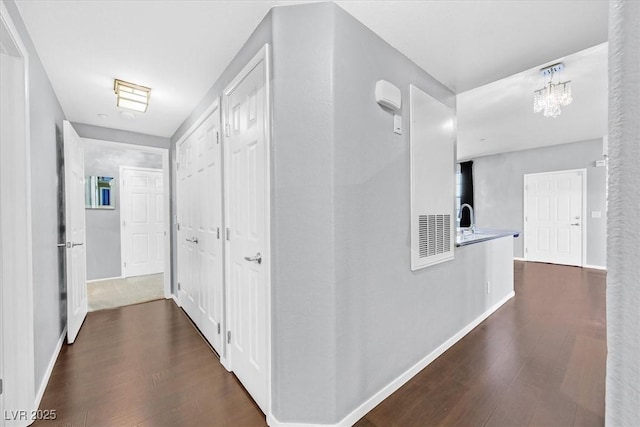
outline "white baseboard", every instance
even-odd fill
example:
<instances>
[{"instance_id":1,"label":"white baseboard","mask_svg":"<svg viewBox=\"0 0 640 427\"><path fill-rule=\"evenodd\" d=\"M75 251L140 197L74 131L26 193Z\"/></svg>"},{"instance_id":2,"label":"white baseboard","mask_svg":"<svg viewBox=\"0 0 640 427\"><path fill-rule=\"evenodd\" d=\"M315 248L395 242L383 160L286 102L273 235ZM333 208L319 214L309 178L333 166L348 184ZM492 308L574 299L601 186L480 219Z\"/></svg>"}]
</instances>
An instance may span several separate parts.
<instances>
[{"instance_id":1,"label":"white baseboard","mask_svg":"<svg viewBox=\"0 0 640 427\"><path fill-rule=\"evenodd\" d=\"M43 380L39 388L35 397L34 406L34 410L38 409L49 381L51 375L56 362L66 337L67 327L65 326L55 348L49 363L45 372Z\"/></svg>"},{"instance_id":2,"label":"white baseboard","mask_svg":"<svg viewBox=\"0 0 640 427\"><path fill-rule=\"evenodd\" d=\"M114 277L103 278L97 279L87 280L87 283L91 283L104 281L113 280L123 279L126 277L122 276L116 276Z\"/></svg>"},{"instance_id":3,"label":"white baseboard","mask_svg":"<svg viewBox=\"0 0 640 427\"><path fill-rule=\"evenodd\" d=\"M182 307L181 306L180 302L178 298L175 294L171 294L170 299L174 299L173 300L178 307Z\"/></svg>"},{"instance_id":4,"label":"white baseboard","mask_svg":"<svg viewBox=\"0 0 640 427\"><path fill-rule=\"evenodd\" d=\"M374 408L417 374L456 343L509 300L515 296L515 292L511 291L510 293L471 322L433 351L367 400L337 423L335 424L312 424L280 422L271 414L267 415L267 424L271 427L309 427L330 426L335 427L352 426L361 418Z\"/></svg>"},{"instance_id":5,"label":"white baseboard","mask_svg":"<svg viewBox=\"0 0 640 427\"><path fill-rule=\"evenodd\" d=\"M592 269L602 270L606 271L607 269L607 267L606 266L594 265L586 264L582 267Z\"/></svg>"},{"instance_id":6,"label":"white baseboard","mask_svg":"<svg viewBox=\"0 0 640 427\"><path fill-rule=\"evenodd\" d=\"M517 257L512 258L517 261L528 261L525 258Z\"/></svg>"}]
</instances>

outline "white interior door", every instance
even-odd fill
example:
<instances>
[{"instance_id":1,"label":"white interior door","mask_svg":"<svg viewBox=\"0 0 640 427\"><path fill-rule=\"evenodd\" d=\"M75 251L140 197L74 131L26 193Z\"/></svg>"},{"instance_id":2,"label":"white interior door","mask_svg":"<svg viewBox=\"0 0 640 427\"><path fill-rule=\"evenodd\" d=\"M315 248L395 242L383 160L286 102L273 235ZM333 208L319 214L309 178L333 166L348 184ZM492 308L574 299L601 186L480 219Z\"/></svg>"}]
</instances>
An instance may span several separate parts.
<instances>
[{"instance_id":1,"label":"white interior door","mask_svg":"<svg viewBox=\"0 0 640 427\"><path fill-rule=\"evenodd\" d=\"M267 149L269 124L268 115L267 59L268 52L267 47L248 65L225 91L226 140L225 145L226 224L230 232L227 243L226 261L229 298L228 315L228 350L230 367L263 411L267 411L268 357L268 320L267 311L268 285L268 186Z\"/></svg>"},{"instance_id":2,"label":"white interior door","mask_svg":"<svg viewBox=\"0 0 640 427\"><path fill-rule=\"evenodd\" d=\"M223 356L222 326L224 297L223 290L223 264L222 183L220 131L220 113L217 107L178 148L178 217L179 229L178 233L179 245L178 262L180 289L179 296L183 308L215 350Z\"/></svg>"},{"instance_id":3,"label":"white interior door","mask_svg":"<svg viewBox=\"0 0 640 427\"><path fill-rule=\"evenodd\" d=\"M85 222L84 171L84 155L82 141L70 123L65 120L63 125L64 147L65 211L66 245L66 276L67 298L67 340L70 344L74 342L87 313L86 271Z\"/></svg>"},{"instance_id":4,"label":"white interior door","mask_svg":"<svg viewBox=\"0 0 640 427\"><path fill-rule=\"evenodd\" d=\"M524 175L525 187L525 260L579 266L583 266L584 197L586 171L582 170L556 172Z\"/></svg>"},{"instance_id":5,"label":"white interior door","mask_svg":"<svg viewBox=\"0 0 640 427\"><path fill-rule=\"evenodd\" d=\"M123 276L128 277L161 273L164 271L164 243L165 235L164 212L164 195L163 170L120 167L121 191L121 206L123 265Z\"/></svg>"}]
</instances>

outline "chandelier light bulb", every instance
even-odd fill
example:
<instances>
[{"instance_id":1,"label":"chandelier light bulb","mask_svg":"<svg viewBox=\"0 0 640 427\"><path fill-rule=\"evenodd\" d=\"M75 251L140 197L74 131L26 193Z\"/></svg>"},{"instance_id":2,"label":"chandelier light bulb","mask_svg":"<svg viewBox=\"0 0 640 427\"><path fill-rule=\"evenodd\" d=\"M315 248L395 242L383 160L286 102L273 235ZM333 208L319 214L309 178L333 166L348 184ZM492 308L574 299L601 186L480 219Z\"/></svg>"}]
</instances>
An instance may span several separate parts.
<instances>
[{"instance_id":1,"label":"chandelier light bulb","mask_svg":"<svg viewBox=\"0 0 640 427\"><path fill-rule=\"evenodd\" d=\"M550 117L554 118L561 115L561 107L569 105L573 101L571 85L571 81L560 82L559 76L557 83L553 83L553 76L565 67L560 63L545 68L540 71L543 76L549 76L549 80L546 86L538 90L534 91L534 103L533 107L534 113L542 112L544 117Z\"/></svg>"}]
</instances>

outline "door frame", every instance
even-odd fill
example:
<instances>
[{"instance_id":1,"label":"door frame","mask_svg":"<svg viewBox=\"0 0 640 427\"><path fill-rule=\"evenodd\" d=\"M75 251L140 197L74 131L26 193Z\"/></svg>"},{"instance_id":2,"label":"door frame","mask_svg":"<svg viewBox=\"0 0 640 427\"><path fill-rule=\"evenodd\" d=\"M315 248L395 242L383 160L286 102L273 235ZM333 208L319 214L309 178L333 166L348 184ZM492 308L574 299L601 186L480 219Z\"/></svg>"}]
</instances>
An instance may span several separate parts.
<instances>
[{"instance_id":1,"label":"door frame","mask_svg":"<svg viewBox=\"0 0 640 427\"><path fill-rule=\"evenodd\" d=\"M126 143L81 137L83 143L103 147L132 150L161 155L162 159L163 182L164 204L163 210L164 214L164 231L165 235L164 250L164 298L168 299L172 298L172 273L171 250L171 213L170 209L171 203L171 191L169 157L169 149ZM121 247L122 249L122 223L120 218L121 240ZM121 249L121 257L120 264L122 269L123 254ZM122 277L125 270L121 270Z\"/></svg>"},{"instance_id":2,"label":"door frame","mask_svg":"<svg viewBox=\"0 0 640 427\"><path fill-rule=\"evenodd\" d=\"M226 159L225 147L226 141L226 129L229 124L228 103L228 96L248 75L262 61L265 69L265 94L266 98L265 107L264 133L265 137L264 175L265 189L265 215L264 219L265 229L265 245L263 257L265 269L266 303L265 311L266 321L266 368L267 372L266 387L266 417L269 424L273 423L272 406L272 310L271 304L272 292L271 276L272 272L271 243L271 164L272 97L271 93L271 47L267 42L225 88L223 93L222 110L222 123L223 159ZM225 307L231 307L229 284L229 257L227 256L229 248L229 241L225 239L224 275ZM226 229L226 219L229 214L229 191L225 161L223 161L223 183L224 191L223 195L224 205L225 231ZM228 353L226 369L232 371L233 367L232 359ZM225 327L230 324L230 311L225 309Z\"/></svg>"},{"instance_id":3,"label":"door frame","mask_svg":"<svg viewBox=\"0 0 640 427\"><path fill-rule=\"evenodd\" d=\"M120 262L121 268L121 276L124 278L129 277L126 275L125 258L125 245L126 247L122 217L124 211L123 207L124 205L123 200L126 200L122 197L124 190L123 182L122 178L124 170L137 171L162 172L163 176L163 212L166 207L166 197L164 179L164 169L149 168L130 166L119 166L119 181L118 185L120 200L120 219L119 223L120 227L120 236L121 258ZM165 238L168 236L166 223L164 228ZM166 214L164 220L167 221ZM165 291L165 299L166 295L166 288ZM165 240L165 247L166 245L166 238ZM166 261L165 264L165 269L166 267Z\"/></svg>"},{"instance_id":4,"label":"door frame","mask_svg":"<svg viewBox=\"0 0 640 427\"><path fill-rule=\"evenodd\" d=\"M176 274L179 267L178 263L177 220L178 199L177 195L178 191L178 147L184 143L204 122L210 115L220 108L220 98L216 97L212 102L176 142L172 147L174 155L172 169L175 179L176 197L175 212L171 224L172 233L175 233L176 249ZM175 292L172 296L176 304L180 307L182 307L180 300L178 291L176 286ZM221 128L221 158L224 154L224 148L223 144L224 138L224 133ZM222 227L224 230L225 218L225 213L223 208L222 217ZM223 339L223 344L224 352L226 352L226 341ZM223 192L224 190L224 170L221 178L223 182ZM224 262L224 244L223 247L223 271L225 267ZM220 353L220 359L222 363L224 359L224 355ZM221 168L224 169L224 162L221 160ZM223 313L223 324L226 320ZM223 285L223 293L226 292ZM222 311L226 310L225 306ZM178 281L176 275L176 283ZM223 299L226 297L223 294Z\"/></svg>"},{"instance_id":5,"label":"door frame","mask_svg":"<svg viewBox=\"0 0 640 427\"><path fill-rule=\"evenodd\" d=\"M0 264L5 257L10 265L26 265L26 272L2 269L2 274L14 273L4 281L0 275L2 330L0 346L3 366L0 376L3 380L2 410L19 409L30 411L35 408L35 371L34 338L32 231L30 131L29 54L4 2L0 2L0 25L6 30L22 60L24 91L20 91L23 110L16 127L19 133L9 153L12 157L0 156L0 167L13 177L13 181L9 186L21 190L13 194L11 205L2 203L2 207L9 206L12 210L21 205L25 208L24 223L5 227L0 223ZM15 241L24 241L24 247L14 248ZM13 281L23 282L23 286L8 286ZM0 427L5 425L4 414L0 414ZM9 252L3 253L1 247L15 249ZM12 396L10 401L6 396ZM11 408L7 407L8 402Z\"/></svg>"},{"instance_id":6,"label":"door frame","mask_svg":"<svg viewBox=\"0 0 640 427\"><path fill-rule=\"evenodd\" d=\"M179 245L177 238L178 229L177 228L178 222L177 218L178 202L178 187L179 183L178 172L178 148L213 114L217 113L220 117L220 122L221 126L220 133L220 149L221 157L220 161L221 169L221 178L223 198L223 203L225 202L224 195L224 142L223 119L221 115L221 108L220 97L216 97L175 143L174 148L173 176L175 177L176 199L175 197L176 205L175 213L171 227L173 233L174 231L176 238L176 274L179 269L178 259ZM226 298L226 286L224 282L226 281L226 245L222 244L222 271L223 285L222 290L223 306L221 322L221 330L226 331L227 326L226 311L227 313ZM227 355L227 343L225 339L222 339L222 350L219 356L220 363L228 370ZM176 304L182 308L182 303L180 299L180 295L176 287L175 292L172 296ZM222 217L221 228L224 232L226 221L225 216L226 212L223 206L222 213ZM176 276L176 282L178 281Z\"/></svg>"},{"instance_id":7,"label":"door frame","mask_svg":"<svg viewBox=\"0 0 640 427\"><path fill-rule=\"evenodd\" d=\"M581 263L579 267L583 267L587 265L586 261L587 247L587 168L583 168L579 169L574 169L553 171L534 173L528 173L523 175L523 211L524 251L524 261L530 261L528 253L527 254L528 240L526 226L527 222L526 219L528 210L527 191L528 193L527 182L527 177L534 175L538 176L571 173L580 173L582 180L582 205L581 209L582 215L581 219L582 221L581 226L582 230Z\"/></svg>"}]
</instances>

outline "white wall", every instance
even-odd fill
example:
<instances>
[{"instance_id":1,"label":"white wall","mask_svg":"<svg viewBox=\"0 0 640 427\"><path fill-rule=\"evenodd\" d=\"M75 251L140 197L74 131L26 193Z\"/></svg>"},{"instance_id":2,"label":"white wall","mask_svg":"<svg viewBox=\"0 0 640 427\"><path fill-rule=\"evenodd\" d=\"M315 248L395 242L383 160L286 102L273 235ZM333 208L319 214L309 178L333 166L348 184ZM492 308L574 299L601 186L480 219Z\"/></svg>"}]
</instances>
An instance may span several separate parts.
<instances>
[{"instance_id":1,"label":"white wall","mask_svg":"<svg viewBox=\"0 0 640 427\"><path fill-rule=\"evenodd\" d=\"M608 267L607 290L607 352L605 425L609 427L638 425L640 417L640 230L638 217L640 210L640 108L640 2L615 0L610 2L609 17L610 28L609 33L609 189L608 248L607 253Z\"/></svg>"},{"instance_id":2,"label":"white wall","mask_svg":"<svg viewBox=\"0 0 640 427\"><path fill-rule=\"evenodd\" d=\"M595 160L603 160L602 139L590 140L480 157L473 159L474 193L474 208L478 227L524 230L523 217L523 174L586 168L587 172L587 216L586 220L587 234L587 252L586 261L588 265L602 267L606 266L606 167L595 167ZM523 258L524 235L514 241L514 256ZM600 211L602 218L591 218L591 211Z\"/></svg>"}]
</instances>

